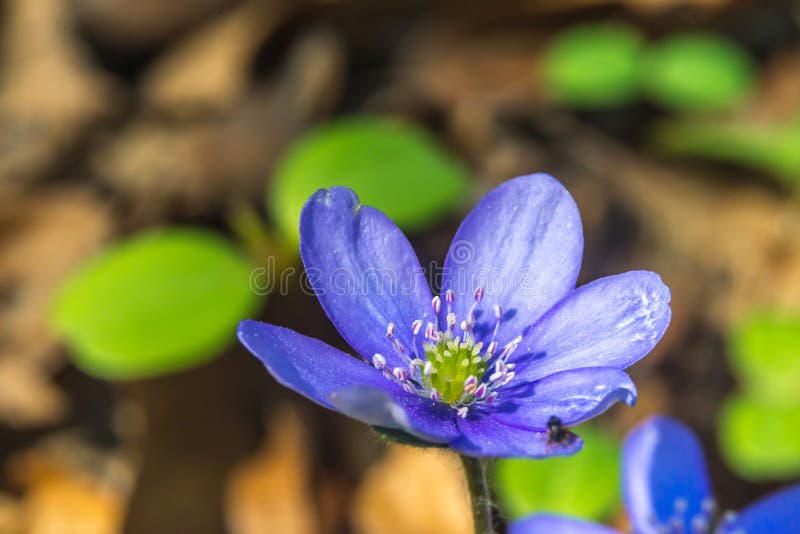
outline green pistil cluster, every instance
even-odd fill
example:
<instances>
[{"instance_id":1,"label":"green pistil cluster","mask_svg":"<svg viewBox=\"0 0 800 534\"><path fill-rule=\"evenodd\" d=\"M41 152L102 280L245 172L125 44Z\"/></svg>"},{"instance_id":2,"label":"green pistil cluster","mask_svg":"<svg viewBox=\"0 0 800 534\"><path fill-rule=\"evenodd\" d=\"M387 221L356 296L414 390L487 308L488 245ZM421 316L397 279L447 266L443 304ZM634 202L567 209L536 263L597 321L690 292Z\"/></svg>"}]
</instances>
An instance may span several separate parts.
<instances>
[{"instance_id":1,"label":"green pistil cluster","mask_svg":"<svg viewBox=\"0 0 800 534\"><path fill-rule=\"evenodd\" d=\"M467 336L462 342L458 336L453 339L449 333L440 335L439 343L425 343L424 348L427 362L431 362L430 371L422 374L423 387L428 390L435 390L438 394L441 401L449 404L464 403L469 403L474 395L475 386L465 396L465 382L470 376L474 377L473 383L479 384L486 372L486 360L480 353L483 345L481 342L475 343Z\"/></svg>"}]
</instances>

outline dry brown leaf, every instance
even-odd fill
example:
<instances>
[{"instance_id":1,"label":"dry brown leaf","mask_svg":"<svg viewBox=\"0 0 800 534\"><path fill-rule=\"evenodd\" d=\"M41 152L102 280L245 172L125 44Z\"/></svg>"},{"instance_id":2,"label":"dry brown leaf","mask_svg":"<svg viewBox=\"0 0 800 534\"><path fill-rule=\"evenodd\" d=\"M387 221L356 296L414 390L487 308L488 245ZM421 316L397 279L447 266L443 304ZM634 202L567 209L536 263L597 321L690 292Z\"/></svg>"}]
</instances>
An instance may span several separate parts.
<instances>
[{"instance_id":1,"label":"dry brown leaf","mask_svg":"<svg viewBox=\"0 0 800 534\"><path fill-rule=\"evenodd\" d=\"M652 251L650 268L659 272L671 285L692 289L704 307L695 313L705 316L724 331L733 321L759 308L796 309L800 299L800 206L797 201L754 184L731 183L721 186L727 176L715 176L716 180L688 168L676 169L640 156L592 130L581 126L563 116L549 118L550 125L559 123L566 140L561 144L594 178L613 190L613 194L623 202L640 223L640 231L650 242Z\"/></svg>"},{"instance_id":2,"label":"dry brown leaf","mask_svg":"<svg viewBox=\"0 0 800 534\"><path fill-rule=\"evenodd\" d=\"M249 78L249 65L258 46L283 18L286 11L282 1L266 3L250 0L205 27L201 28L170 50L149 69L143 81L143 98L152 107L174 113L202 111L213 112L229 109L245 92Z\"/></svg>"},{"instance_id":3,"label":"dry brown leaf","mask_svg":"<svg viewBox=\"0 0 800 534\"><path fill-rule=\"evenodd\" d=\"M3 66L0 82L0 182L14 182L34 179L68 148L86 126L110 111L113 92L111 82L91 66L86 53L71 30L70 3L59 0L9 0L4 6L0 62Z\"/></svg>"},{"instance_id":4,"label":"dry brown leaf","mask_svg":"<svg viewBox=\"0 0 800 534\"><path fill-rule=\"evenodd\" d=\"M259 534L269 532L278 532L288 534L311 534L319 532L310 484L310 467L308 463L307 437L304 432L300 421L295 413L287 411L281 415L271 429L271 437L259 453L242 464L231 476L227 491L226 506L229 530L233 534Z\"/></svg>"},{"instance_id":5,"label":"dry brown leaf","mask_svg":"<svg viewBox=\"0 0 800 534\"><path fill-rule=\"evenodd\" d=\"M133 481L133 471L129 463L117 454L102 453L69 436L61 436L50 439L33 449L28 450L11 459L9 466L10 478L23 490L18 505L18 521L26 534L113 534L121 530L126 504Z\"/></svg>"},{"instance_id":6,"label":"dry brown leaf","mask_svg":"<svg viewBox=\"0 0 800 534\"><path fill-rule=\"evenodd\" d=\"M301 37L290 52L283 70L272 83L259 87L222 116L183 123L141 116L96 153L93 165L99 176L118 191L131 205L131 218L140 222L157 219L166 214L202 215L226 205L233 200L261 198L269 169L286 145L301 131L318 118L327 114L337 99L341 78L343 55L341 44L333 34L322 28Z\"/></svg>"},{"instance_id":7,"label":"dry brown leaf","mask_svg":"<svg viewBox=\"0 0 800 534\"><path fill-rule=\"evenodd\" d=\"M18 499L9 495L0 493L0 533L7 534L22 534L23 530L21 505Z\"/></svg>"},{"instance_id":8,"label":"dry brown leaf","mask_svg":"<svg viewBox=\"0 0 800 534\"><path fill-rule=\"evenodd\" d=\"M800 49L796 48L781 53L770 59L761 77L759 93L750 112L751 117L755 120L761 120L769 122L781 122L789 118L800 115Z\"/></svg>"},{"instance_id":9,"label":"dry brown leaf","mask_svg":"<svg viewBox=\"0 0 800 534\"><path fill-rule=\"evenodd\" d=\"M148 48L174 36L213 14L236 2L238 0L171 0L167 2L163 0L137 0L134 7L129 0L76 0L72 2L63 2L67 5L74 5L79 19L103 40L118 48Z\"/></svg>"},{"instance_id":10,"label":"dry brown leaf","mask_svg":"<svg viewBox=\"0 0 800 534\"><path fill-rule=\"evenodd\" d=\"M492 109L504 104L535 101L540 92L536 66L538 57L546 41L546 36L529 31L523 32L488 32L476 34L467 28L452 27L445 24L435 24L410 38L398 70L398 76L414 88L438 103L455 110L479 103L490 105Z\"/></svg>"},{"instance_id":11,"label":"dry brown leaf","mask_svg":"<svg viewBox=\"0 0 800 534\"><path fill-rule=\"evenodd\" d=\"M473 530L469 500L462 468L458 459L451 451L394 446L389 447L385 457L368 471L355 496L352 514L357 531L366 534L441 534L472 534Z\"/></svg>"},{"instance_id":12,"label":"dry brown leaf","mask_svg":"<svg viewBox=\"0 0 800 534\"><path fill-rule=\"evenodd\" d=\"M19 426L42 424L56 420L65 407L65 401L59 391L51 384L50 377L62 364L56 341L49 332L47 318L52 296L67 273L98 248L111 233L111 220L105 206L85 192L78 190L65 190L35 197L21 197L4 204L0 212L0 227L9 230L0 235L0 285L10 294L0 307L0 420Z\"/></svg>"}]
</instances>

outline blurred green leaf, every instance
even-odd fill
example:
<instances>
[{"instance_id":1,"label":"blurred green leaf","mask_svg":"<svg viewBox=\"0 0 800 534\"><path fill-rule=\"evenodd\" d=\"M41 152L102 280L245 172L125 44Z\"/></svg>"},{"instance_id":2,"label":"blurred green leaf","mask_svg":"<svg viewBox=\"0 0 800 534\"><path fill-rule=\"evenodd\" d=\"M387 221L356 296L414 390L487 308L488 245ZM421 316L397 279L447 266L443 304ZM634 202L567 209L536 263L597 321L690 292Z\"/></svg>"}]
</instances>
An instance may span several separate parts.
<instances>
[{"instance_id":1,"label":"blurred green leaf","mask_svg":"<svg viewBox=\"0 0 800 534\"><path fill-rule=\"evenodd\" d=\"M731 335L729 352L732 366L749 395L776 404L782 403L800 405L800 315L793 316L772 312L756 314L737 324Z\"/></svg>"},{"instance_id":2,"label":"blurred green leaf","mask_svg":"<svg viewBox=\"0 0 800 534\"><path fill-rule=\"evenodd\" d=\"M795 119L782 124L751 123L742 121L723 121L695 119L681 119L663 122L654 130L653 142L660 149L677 154L706 158L738 164L766 171L775 175L788 185L796 184L800 175L800 120Z\"/></svg>"},{"instance_id":3,"label":"blurred green leaf","mask_svg":"<svg viewBox=\"0 0 800 534\"><path fill-rule=\"evenodd\" d=\"M644 63L642 71L642 86L651 98L665 106L682 110L712 110L729 109L738 105L749 95L754 84L754 67L751 58L738 44L719 35L711 33L699 33L674 36L651 48Z\"/></svg>"},{"instance_id":4,"label":"blurred green leaf","mask_svg":"<svg viewBox=\"0 0 800 534\"><path fill-rule=\"evenodd\" d=\"M800 475L800 405L775 405L747 396L734 395L728 398L722 408L718 427L721 452L729 465L743 477L753 480L778 479L793 478Z\"/></svg>"},{"instance_id":5,"label":"blurred green leaf","mask_svg":"<svg viewBox=\"0 0 800 534\"><path fill-rule=\"evenodd\" d=\"M292 146L280 163L273 178L268 200L272 215L287 239L297 242L299 218L303 205L316 190L333 186L347 186L355 191L363 204L378 208L402 228L413 231L424 228L444 216L464 194L469 179L465 168L441 148L433 137L415 126L390 117L362 116L343 119L330 123L307 134Z\"/></svg>"},{"instance_id":6,"label":"blurred green leaf","mask_svg":"<svg viewBox=\"0 0 800 534\"><path fill-rule=\"evenodd\" d=\"M238 321L254 311L259 299L249 286L250 265L231 244L215 233L197 229L171 228L143 233L109 249L83 266L66 281L55 301L53 311L53 327L72 349L75 365L88 373L105 379L128 379L162 374L193 366L212 357L235 339L235 329Z\"/></svg>"},{"instance_id":7,"label":"blurred green leaf","mask_svg":"<svg viewBox=\"0 0 800 534\"><path fill-rule=\"evenodd\" d=\"M543 60L543 80L550 95L556 100L575 107L588 108L608 107L625 103L633 99L638 91L638 70L642 58L643 42L641 35L632 28L617 24L585 24L570 28L558 35L552 42Z\"/></svg>"},{"instance_id":8,"label":"blurred green leaf","mask_svg":"<svg viewBox=\"0 0 800 534\"><path fill-rule=\"evenodd\" d=\"M523 459L500 459L495 464L494 475L501 506L514 519L535 512L562 513L591 520L602 521L612 513L620 498L620 446L617 440L602 432L589 428L581 428L578 432L584 440L584 447L578 454L568 457L555 457L541 460Z\"/></svg>"}]
</instances>

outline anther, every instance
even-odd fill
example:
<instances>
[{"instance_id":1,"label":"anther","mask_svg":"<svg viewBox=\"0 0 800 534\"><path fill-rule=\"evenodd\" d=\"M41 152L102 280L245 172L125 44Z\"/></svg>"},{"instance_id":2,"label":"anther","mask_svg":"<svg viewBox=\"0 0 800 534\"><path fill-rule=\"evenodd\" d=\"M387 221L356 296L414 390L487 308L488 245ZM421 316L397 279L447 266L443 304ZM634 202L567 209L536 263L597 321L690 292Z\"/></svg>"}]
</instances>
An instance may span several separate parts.
<instances>
[{"instance_id":1,"label":"anther","mask_svg":"<svg viewBox=\"0 0 800 534\"><path fill-rule=\"evenodd\" d=\"M454 303L455 299L455 294L454 290L450 289L448 289L445 294L445 298L446 302L448 305L452 305Z\"/></svg>"},{"instance_id":2,"label":"anther","mask_svg":"<svg viewBox=\"0 0 800 534\"><path fill-rule=\"evenodd\" d=\"M713 517L716 512L716 503L714 499L710 497L707 497L702 500L701 507L702 512L705 516L709 517Z\"/></svg>"},{"instance_id":3,"label":"anther","mask_svg":"<svg viewBox=\"0 0 800 534\"><path fill-rule=\"evenodd\" d=\"M478 383L477 379L474 375L470 375L464 382L464 392L468 395L473 394L476 390Z\"/></svg>"},{"instance_id":4,"label":"anther","mask_svg":"<svg viewBox=\"0 0 800 534\"><path fill-rule=\"evenodd\" d=\"M426 326L425 335L426 339L436 342L439 342L439 337L438 332L435 325L429 322Z\"/></svg>"},{"instance_id":5,"label":"anther","mask_svg":"<svg viewBox=\"0 0 800 534\"><path fill-rule=\"evenodd\" d=\"M468 411L468 407L464 406L457 410L457 415L462 418L466 418Z\"/></svg>"},{"instance_id":6,"label":"anther","mask_svg":"<svg viewBox=\"0 0 800 534\"><path fill-rule=\"evenodd\" d=\"M483 287L479 287L475 289L474 294L473 296L476 303L481 301L483 297L484 293L484 289Z\"/></svg>"},{"instance_id":7,"label":"anther","mask_svg":"<svg viewBox=\"0 0 800 534\"><path fill-rule=\"evenodd\" d=\"M423 368L425 362L418 358L415 358L409 362L409 371L410 371L412 375L416 374L417 370Z\"/></svg>"},{"instance_id":8,"label":"anther","mask_svg":"<svg viewBox=\"0 0 800 534\"><path fill-rule=\"evenodd\" d=\"M423 368L423 373L425 377L430 376L432 372L433 366L432 362L428 361L426 361Z\"/></svg>"},{"instance_id":9,"label":"anther","mask_svg":"<svg viewBox=\"0 0 800 534\"><path fill-rule=\"evenodd\" d=\"M487 404L491 404L496 400L497 396L497 392L491 392L486 398L484 402Z\"/></svg>"},{"instance_id":10,"label":"anther","mask_svg":"<svg viewBox=\"0 0 800 534\"><path fill-rule=\"evenodd\" d=\"M390 340L394 338L395 330L396 332L396 327L394 323L390 322L389 324L388 322L386 336Z\"/></svg>"},{"instance_id":11,"label":"anther","mask_svg":"<svg viewBox=\"0 0 800 534\"><path fill-rule=\"evenodd\" d=\"M373 365L376 369L380 370L384 369L386 365L386 360L381 354L377 353L372 358Z\"/></svg>"},{"instance_id":12,"label":"anther","mask_svg":"<svg viewBox=\"0 0 800 534\"><path fill-rule=\"evenodd\" d=\"M453 332L457 321L454 313L448 313L446 320L447 320L448 328L449 329L452 334Z\"/></svg>"},{"instance_id":13,"label":"anther","mask_svg":"<svg viewBox=\"0 0 800 534\"><path fill-rule=\"evenodd\" d=\"M688 501L683 498L679 498L674 501L674 507L673 509L675 514L682 516L686 511L688 507Z\"/></svg>"},{"instance_id":14,"label":"anther","mask_svg":"<svg viewBox=\"0 0 800 534\"><path fill-rule=\"evenodd\" d=\"M705 534L708 532L710 524L708 520L705 516L699 515L695 515L691 521L691 529L694 534Z\"/></svg>"},{"instance_id":15,"label":"anther","mask_svg":"<svg viewBox=\"0 0 800 534\"><path fill-rule=\"evenodd\" d=\"M413 321L412 324L412 333L414 336L418 335L421 329L423 324L422 320L416 319L418 320Z\"/></svg>"},{"instance_id":16,"label":"anther","mask_svg":"<svg viewBox=\"0 0 800 534\"><path fill-rule=\"evenodd\" d=\"M430 399L438 402L440 399L440 395L437 389L433 388L432 388L430 392Z\"/></svg>"},{"instance_id":17,"label":"anther","mask_svg":"<svg viewBox=\"0 0 800 534\"><path fill-rule=\"evenodd\" d=\"M405 368L399 367L395 367L393 370L393 374L396 379L401 382L403 382L407 381L408 377L408 372Z\"/></svg>"},{"instance_id":18,"label":"anther","mask_svg":"<svg viewBox=\"0 0 800 534\"><path fill-rule=\"evenodd\" d=\"M481 383L475 390L475 397L478 399L482 399L486 393L487 389L487 385L485 383Z\"/></svg>"},{"instance_id":19,"label":"anther","mask_svg":"<svg viewBox=\"0 0 800 534\"><path fill-rule=\"evenodd\" d=\"M728 510L723 513L720 522L720 527L727 526L727 527L731 526L736 522L738 518L738 514L734 511Z\"/></svg>"},{"instance_id":20,"label":"anther","mask_svg":"<svg viewBox=\"0 0 800 534\"><path fill-rule=\"evenodd\" d=\"M494 383L499 381L505 377L505 373L500 372L496 372L489 376L489 382L490 382Z\"/></svg>"},{"instance_id":21,"label":"anther","mask_svg":"<svg viewBox=\"0 0 800 534\"><path fill-rule=\"evenodd\" d=\"M512 354L520 344L522 340L522 336L519 336L514 339L505 345L501 354L499 358L506 358Z\"/></svg>"},{"instance_id":22,"label":"anther","mask_svg":"<svg viewBox=\"0 0 800 534\"><path fill-rule=\"evenodd\" d=\"M441 300L439 296L434 296L432 299L432 309L437 316L440 312L441 308Z\"/></svg>"}]
</instances>

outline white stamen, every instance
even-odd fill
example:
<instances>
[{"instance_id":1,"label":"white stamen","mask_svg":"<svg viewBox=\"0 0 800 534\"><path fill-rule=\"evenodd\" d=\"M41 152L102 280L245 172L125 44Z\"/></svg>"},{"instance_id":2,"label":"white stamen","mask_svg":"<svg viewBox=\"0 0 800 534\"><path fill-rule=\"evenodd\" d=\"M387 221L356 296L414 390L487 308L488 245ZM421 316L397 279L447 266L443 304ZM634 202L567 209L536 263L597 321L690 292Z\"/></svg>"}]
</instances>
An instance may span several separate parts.
<instances>
[{"instance_id":1,"label":"white stamen","mask_svg":"<svg viewBox=\"0 0 800 534\"><path fill-rule=\"evenodd\" d=\"M484 293L484 289L483 287L479 287L477 288L476 288L473 296L476 303L480 302L482 300Z\"/></svg>"},{"instance_id":2,"label":"white stamen","mask_svg":"<svg viewBox=\"0 0 800 534\"><path fill-rule=\"evenodd\" d=\"M454 313L448 313L446 320L447 320L448 328L449 329L452 334L457 321Z\"/></svg>"},{"instance_id":3,"label":"white stamen","mask_svg":"<svg viewBox=\"0 0 800 534\"><path fill-rule=\"evenodd\" d=\"M464 406L460 408L459 408L457 412L457 415L462 418L466 418L468 411L468 407Z\"/></svg>"},{"instance_id":4,"label":"white stamen","mask_svg":"<svg viewBox=\"0 0 800 534\"><path fill-rule=\"evenodd\" d=\"M436 388L432 388L430 392L430 398L435 401L439 401L440 399L440 395L437 389Z\"/></svg>"},{"instance_id":5,"label":"white stamen","mask_svg":"<svg viewBox=\"0 0 800 534\"><path fill-rule=\"evenodd\" d=\"M477 378L473 375L470 375L464 382L464 391L468 396L475 392L478 384Z\"/></svg>"},{"instance_id":6,"label":"white stamen","mask_svg":"<svg viewBox=\"0 0 800 534\"><path fill-rule=\"evenodd\" d=\"M709 527L709 522L707 518L703 516L697 515L692 518L691 523L691 528L693 533L698 534L707 534Z\"/></svg>"},{"instance_id":7,"label":"white stamen","mask_svg":"<svg viewBox=\"0 0 800 534\"><path fill-rule=\"evenodd\" d=\"M416 319L418 320L413 321L412 324L412 335L416 336L417 335L418 335L421 329L423 324L422 320Z\"/></svg>"},{"instance_id":8,"label":"white stamen","mask_svg":"<svg viewBox=\"0 0 800 534\"><path fill-rule=\"evenodd\" d=\"M499 381L505 377L505 373L497 372L496 372L489 376L489 382L490 382L494 383Z\"/></svg>"},{"instance_id":9,"label":"white stamen","mask_svg":"<svg viewBox=\"0 0 800 534\"><path fill-rule=\"evenodd\" d=\"M372 358L373 365L376 369L380 370L384 369L386 365L386 360L381 354L377 353Z\"/></svg>"}]
</instances>

